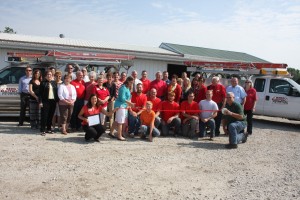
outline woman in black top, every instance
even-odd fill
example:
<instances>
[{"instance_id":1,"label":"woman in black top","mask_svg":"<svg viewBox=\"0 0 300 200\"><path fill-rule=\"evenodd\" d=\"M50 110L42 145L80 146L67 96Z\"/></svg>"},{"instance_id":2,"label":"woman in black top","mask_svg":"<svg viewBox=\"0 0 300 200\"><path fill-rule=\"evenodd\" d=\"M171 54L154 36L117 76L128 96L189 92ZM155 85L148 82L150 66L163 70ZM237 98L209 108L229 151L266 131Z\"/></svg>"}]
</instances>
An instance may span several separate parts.
<instances>
[{"instance_id":1,"label":"woman in black top","mask_svg":"<svg viewBox=\"0 0 300 200\"><path fill-rule=\"evenodd\" d=\"M53 80L53 76L52 71L47 71L46 75L45 80L41 82L39 93L39 105L41 109L41 128L40 126L41 135L44 136L48 133L53 133L51 129L52 121L56 106L56 102L58 102L58 97L57 92L58 88L57 87L57 83Z\"/></svg>"},{"instance_id":2,"label":"woman in black top","mask_svg":"<svg viewBox=\"0 0 300 200\"><path fill-rule=\"evenodd\" d=\"M29 109L30 107L30 119L31 129L38 129L40 119L39 116L40 112L39 105L39 98L38 100L39 92L39 88L42 80L41 71L37 69L38 70L34 70L33 74L32 79L29 83L29 88L30 98L29 102L30 104Z\"/></svg>"}]
</instances>

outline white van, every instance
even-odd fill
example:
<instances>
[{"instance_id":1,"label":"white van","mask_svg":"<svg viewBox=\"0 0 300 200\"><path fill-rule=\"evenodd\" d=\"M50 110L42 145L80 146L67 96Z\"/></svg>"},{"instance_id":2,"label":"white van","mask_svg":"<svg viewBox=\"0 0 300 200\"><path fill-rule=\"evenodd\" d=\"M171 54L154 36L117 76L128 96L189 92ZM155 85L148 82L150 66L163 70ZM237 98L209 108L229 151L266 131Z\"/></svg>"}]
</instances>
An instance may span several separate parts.
<instances>
[{"instance_id":1,"label":"white van","mask_svg":"<svg viewBox=\"0 0 300 200\"><path fill-rule=\"evenodd\" d=\"M300 120L300 85L295 82L292 79L278 76L253 76L252 79L254 88L256 89L258 97L259 98L256 105L256 110L254 114L286 118L296 120Z\"/></svg>"}]
</instances>

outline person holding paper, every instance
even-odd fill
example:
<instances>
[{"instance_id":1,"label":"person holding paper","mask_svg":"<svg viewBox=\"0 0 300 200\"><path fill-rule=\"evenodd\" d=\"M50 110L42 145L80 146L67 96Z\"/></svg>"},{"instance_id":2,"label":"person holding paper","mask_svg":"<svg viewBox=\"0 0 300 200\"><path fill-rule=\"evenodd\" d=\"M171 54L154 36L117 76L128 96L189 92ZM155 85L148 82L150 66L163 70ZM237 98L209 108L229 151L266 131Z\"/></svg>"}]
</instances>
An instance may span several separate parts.
<instances>
[{"instance_id":1,"label":"person holding paper","mask_svg":"<svg viewBox=\"0 0 300 200\"><path fill-rule=\"evenodd\" d=\"M82 126L85 133L85 140L88 141L92 138L97 142L99 142L99 139L101 135L105 132L105 128L100 124L100 121L99 114L102 113L108 116L110 116L118 109L114 109L114 110L110 112L107 112L101 105L100 107L100 102L95 94L92 94L89 99L87 104L83 106L83 107L78 115L78 119L82 120Z\"/></svg>"}]
</instances>

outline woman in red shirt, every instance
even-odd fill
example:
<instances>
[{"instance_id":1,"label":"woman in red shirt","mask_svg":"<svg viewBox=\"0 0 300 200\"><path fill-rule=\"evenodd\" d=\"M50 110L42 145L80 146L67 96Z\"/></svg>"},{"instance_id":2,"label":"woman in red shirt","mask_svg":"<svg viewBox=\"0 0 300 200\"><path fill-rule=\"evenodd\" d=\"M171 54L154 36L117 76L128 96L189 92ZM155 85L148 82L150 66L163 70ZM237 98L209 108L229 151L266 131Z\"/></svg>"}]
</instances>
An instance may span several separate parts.
<instances>
[{"instance_id":1,"label":"woman in red shirt","mask_svg":"<svg viewBox=\"0 0 300 200\"><path fill-rule=\"evenodd\" d=\"M252 133L252 125L253 113L255 110L256 103L257 99L257 96L255 88L253 88L253 84L251 80L246 80L245 82L245 86L244 88L247 94L246 99L246 101L244 107L244 114L247 115L247 133L251 135Z\"/></svg>"},{"instance_id":2,"label":"woman in red shirt","mask_svg":"<svg viewBox=\"0 0 300 200\"><path fill-rule=\"evenodd\" d=\"M197 78L195 77L192 82L192 86L195 97L194 101L196 101L198 103L202 100L206 99L206 94L207 88L204 84L205 80L203 77Z\"/></svg>"},{"instance_id":3,"label":"woman in red shirt","mask_svg":"<svg viewBox=\"0 0 300 200\"><path fill-rule=\"evenodd\" d=\"M172 75L171 83L168 86L168 93L174 92L175 93L175 97L174 102L179 103L180 98L182 93L182 89L180 84L177 83L178 77L177 75Z\"/></svg>"},{"instance_id":4,"label":"woman in red shirt","mask_svg":"<svg viewBox=\"0 0 300 200\"><path fill-rule=\"evenodd\" d=\"M88 117L91 116L95 115L99 117L100 112L101 113L105 115L110 116L115 112L116 112L117 108L110 112L107 112L103 107L99 105L99 101L96 95L92 94L89 99L87 104L83 106L83 107L78 115L78 118L82 120L82 126L85 133L85 140L88 141L92 138L96 141L99 142L99 137L105 132L105 128L100 124L100 118L98 124L89 126L89 122Z\"/></svg>"}]
</instances>

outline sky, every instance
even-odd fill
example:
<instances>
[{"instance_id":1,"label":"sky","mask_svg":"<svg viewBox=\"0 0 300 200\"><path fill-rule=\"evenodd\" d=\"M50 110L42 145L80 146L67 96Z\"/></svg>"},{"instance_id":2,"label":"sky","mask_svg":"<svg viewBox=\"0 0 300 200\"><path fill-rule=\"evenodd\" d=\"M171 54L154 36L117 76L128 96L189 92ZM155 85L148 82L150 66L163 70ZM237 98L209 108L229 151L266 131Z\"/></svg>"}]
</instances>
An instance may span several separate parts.
<instances>
[{"instance_id":1,"label":"sky","mask_svg":"<svg viewBox=\"0 0 300 200\"><path fill-rule=\"evenodd\" d=\"M108 1L98 0L81 1L77 0L11 0L7 1L1 0L0 7L0 30L7 26L13 28L18 34L57 37L62 33L66 38L90 40L144 46L153 46L157 47L163 42L202 47L248 53L252 55L274 63L286 63L290 67L300 69L300 0L183 0L125 0L121 1L113 0Z\"/></svg>"}]
</instances>

